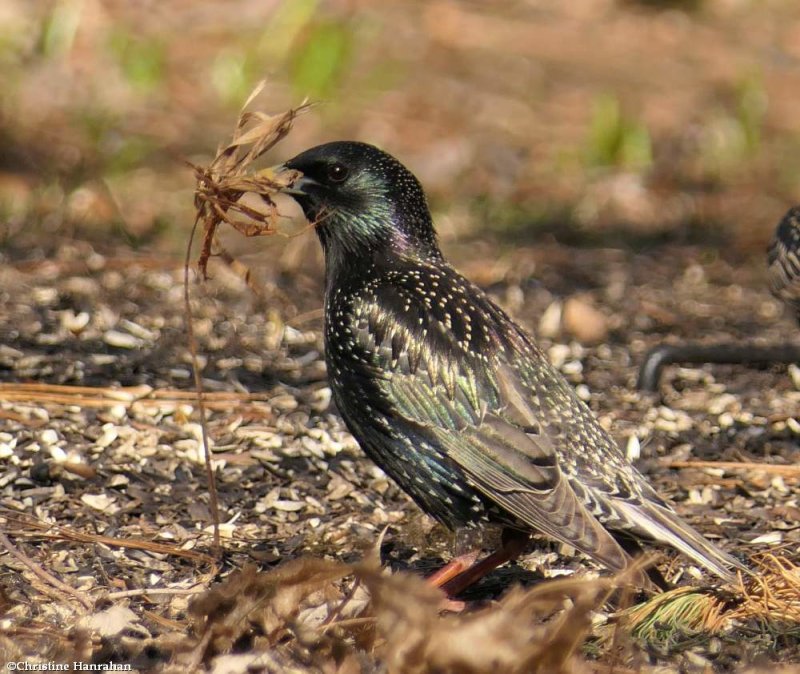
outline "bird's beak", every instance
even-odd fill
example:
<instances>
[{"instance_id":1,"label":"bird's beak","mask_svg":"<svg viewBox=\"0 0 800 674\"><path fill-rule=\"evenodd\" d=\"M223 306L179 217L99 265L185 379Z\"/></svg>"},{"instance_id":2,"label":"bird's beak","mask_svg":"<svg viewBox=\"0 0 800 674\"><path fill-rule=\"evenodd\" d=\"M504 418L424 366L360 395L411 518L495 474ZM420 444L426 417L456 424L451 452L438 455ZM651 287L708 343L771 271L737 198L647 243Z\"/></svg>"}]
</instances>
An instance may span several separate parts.
<instances>
[{"instance_id":1,"label":"bird's beak","mask_svg":"<svg viewBox=\"0 0 800 674\"><path fill-rule=\"evenodd\" d=\"M305 176L297 170L288 168L285 164L280 164L275 166L267 168L257 172L255 176L263 178L272 182L279 191L291 195L304 195L308 193L303 188L317 183L315 181Z\"/></svg>"}]
</instances>

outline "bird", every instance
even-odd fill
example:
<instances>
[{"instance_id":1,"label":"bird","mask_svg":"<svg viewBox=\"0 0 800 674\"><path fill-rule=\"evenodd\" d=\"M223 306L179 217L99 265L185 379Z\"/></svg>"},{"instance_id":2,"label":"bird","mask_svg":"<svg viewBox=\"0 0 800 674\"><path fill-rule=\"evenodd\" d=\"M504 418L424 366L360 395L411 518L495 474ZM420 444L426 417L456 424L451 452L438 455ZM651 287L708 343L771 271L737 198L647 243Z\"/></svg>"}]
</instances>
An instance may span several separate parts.
<instances>
[{"instance_id":1,"label":"bird","mask_svg":"<svg viewBox=\"0 0 800 674\"><path fill-rule=\"evenodd\" d=\"M794 206L788 210L777 226L767 252L769 285L772 292L775 296L782 300L796 312L798 322L800 322L800 206Z\"/></svg>"},{"instance_id":2,"label":"bird","mask_svg":"<svg viewBox=\"0 0 800 674\"><path fill-rule=\"evenodd\" d=\"M664 367L671 363L692 363L701 364L710 363L743 364L754 366L768 366L774 364L793 364L800 361L800 346L793 342L777 344L757 344L738 342L710 343L691 342L662 344L651 349L646 355L640 368L637 384L639 390L657 392ZM800 324L800 206L794 206L788 210L779 222L767 248L767 269L769 286L773 295L784 302L795 314Z\"/></svg>"},{"instance_id":3,"label":"bird","mask_svg":"<svg viewBox=\"0 0 800 674\"><path fill-rule=\"evenodd\" d=\"M296 178L283 187L314 226L324 253L324 348L332 398L347 428L365 452L421 509L451 530L488 525L501 526L504 544L479 574L515 557L534 531L569 545L613 571L628 569L641 540L670 546L727 582L742 565L682 520L633 465L533 339L479 287L460 274L443 256L424 191L418 179L397 159L373 145L354 141L337 141L313 147L269 171L278 177L292 171ZM460 574L442 585L452 595L479 577L459 582Z\"/></svg>"}]
</instances>

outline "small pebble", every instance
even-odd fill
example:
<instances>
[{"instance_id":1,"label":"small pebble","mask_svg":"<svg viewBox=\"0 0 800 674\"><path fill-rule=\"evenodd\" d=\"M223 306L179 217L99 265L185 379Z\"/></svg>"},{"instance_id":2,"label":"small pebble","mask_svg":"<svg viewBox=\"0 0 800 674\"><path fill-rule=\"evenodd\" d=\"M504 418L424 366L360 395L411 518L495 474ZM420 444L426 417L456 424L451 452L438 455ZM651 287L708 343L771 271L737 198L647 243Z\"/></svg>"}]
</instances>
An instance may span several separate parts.
<instances>
[{"instance_id":1,"label":"small pebble","mask_svg":"<svg viewBox=\"0 0 800 674\"><path fill-rule=\"evenodd\" d=\"M609 331L608 321L605 315L585 299L572 297L566 301L563 311L563 325L565 330L579 341L586 344L592 344L601 342L607 339Z\"/></svg>"},{"instance_id":2,"label":"small pebble","mask_svg":"<svg viewBox=\"0 0 800 674\"><path fill-rule=\"evenodd\" d=\"M59 439L58 435L56 431L52 429L46 429L40 434L39 438L42 444L46 446L53 445L57 443Z\"/></svg>"},{"instance_id":3,"label":"small pebble","mask_svg":"<svg viewBox=\"0 0 800 674\"><path fill-rule=\"evenodd\" d=\"M635 434L629 436L626 445L626 455L629 461L635 461L639 459L641 452L641 446L638 438Z\"/></svg>"},{"instance_id":4,"label":"small pebble","mask_svg":"<svg viewBox=\"0 0 800 674\"><path fill-rule=\"evenodd\" d=\"M104 333L103 338L104 342L111 346L119 348L132 349L143 347L144 341L131 334L122 332L115 330L109 330Z\"/></svg>"}]
</instances>

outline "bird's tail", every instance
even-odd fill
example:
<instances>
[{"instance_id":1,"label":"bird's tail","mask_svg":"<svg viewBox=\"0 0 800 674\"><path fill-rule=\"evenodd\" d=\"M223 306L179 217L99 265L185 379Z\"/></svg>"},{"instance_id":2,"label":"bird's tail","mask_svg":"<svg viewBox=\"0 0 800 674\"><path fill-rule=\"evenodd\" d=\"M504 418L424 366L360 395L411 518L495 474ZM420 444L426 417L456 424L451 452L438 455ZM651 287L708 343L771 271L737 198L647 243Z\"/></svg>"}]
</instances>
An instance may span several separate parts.
<instances>
[{"instance_id":1,"label":"bird's tail","mask_svg":"<svg viewBox=\"0 0 800 674\"><path fill-rule=\"evenodd\" d=\"M613 505L619 514L636 530L647 534L656 541L670 546L681 552L700 565L727 582L733 582L736 577L734 570L740 570L746 573L751 572L739 561L713 544L669 509L651 502L638 505L634 505L619 501Z\"/></svg>"}]
</instances>

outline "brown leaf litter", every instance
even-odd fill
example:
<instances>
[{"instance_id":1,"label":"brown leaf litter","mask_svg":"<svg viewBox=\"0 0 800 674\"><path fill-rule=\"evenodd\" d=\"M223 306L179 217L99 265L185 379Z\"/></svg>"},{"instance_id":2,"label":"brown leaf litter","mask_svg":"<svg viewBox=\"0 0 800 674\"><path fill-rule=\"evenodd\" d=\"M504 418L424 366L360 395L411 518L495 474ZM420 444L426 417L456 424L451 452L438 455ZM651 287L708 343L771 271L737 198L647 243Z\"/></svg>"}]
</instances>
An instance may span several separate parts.
<instances>
[{"instance_id":1,"label":"brown leaf litter","mask_svg":"<svg viewBox=\"0 0 800 674\"><path fill-rule=\"evenodd\" d=\"M559 617L532 624L523 600L502 599L498 604L460 616L438 616L438 597L416 578L384 578L375 568L357 578L329 568L321 555L344 559L389 522L398 522L383 556L396 566L408 560L394 556L409 531L412 508L358 451L327 406L314 407L321 374L319 334L286 333L273 357L282 382L262 398L248 401L246 393L208 392L205 399L221 403L210 415L217 448L257 463L229 463L219 474L225 519L242 514L225 549L235 567L242 568L264 551L267 564L309 553L318 557L302 574L283 570L268 581L253 580L251 608L237 606L243 592L231 590L230 610L240 617L269 603L272 619L242 620L211 636L198 664L240 672L262 659L276 672L372 672L423 666L425 658L459 672L455 656L478 659L464 671L503 671L492 662L492 653L517 653L520 661L551 642L547 627ZM181 452L182 443L197 441L188 427L197 412L180 410L195 394L177 389L187 379L170 379L183 338L164 357L147 352L146 375L152 391L132 387L52 387L9 382L7 410L47 423L44 431L22 422L7 422L0 441L8 446L1 493L4 506L40 519L46 528L35 528L31 520L1 522L9 539L43 569L93 600L93 615L107 610L109 601L131 608L140 617L117 636L88 635L77 627L83 608L70 595L46 593L54 588L6 554L3 586L11 602L4 611L5 638L27 653L81 655L99 660L113 647L135 665L145 650L160 653L158 664L188 656L206 634L206 617L199 617L196 635L187 640L187 593L208 582L209 562L157 547L146 549L111 543L115 539L147 540L189 554L208 550L201 476ZM700 518L709 531L741 543L741 537L780 524L773 508L792 499L774 485L728 488L718 481L719 497L685 506L698 471L671 471L669 467L704 448L724 445L727 458L756 462L768 451L791 466L794 431L767 416L778 411L791 415L796 394L775 373L765 373L746 404L759 415L747 425L734 407L709 411L726 390L713 380L703 388L704 397L691 397L702 385L682 372L671 403L648 418L652 403L627 394L622 357L629 347L627 338L610 352L570 350L564 368L576 382L605 392L592 404L651 437L649 475L665 493L670 490L682 512ZM761 573L767 586L745 587L758 600L747 604L718 592L683 590L660 601L665 603L683 596L686 606L713 598L724 620L738 610L751 610L713 634L701 631L716 615L703 608L698 619L685 620L698 631L690 638L707 642L730 637L745 644L778 631L770 621L760 626L751 612L792 618L793 570L786 565L785 575ZM128 271L112 292L99 282L91 298L94 312L106 303L154 331L165 318L180 326L179 305L140 289L163 287L157 270L133 276ZM230 308L245 289L238 280L231 292L198 305L197 311L212 330L225 316L240 340L211 347L198 330L201 348L213 359L249 353L264 358L263 343L267 317ZM7 320L31 340L16 343L38 359L33 365L5 356L6 370L16 380L45 380L52 361L41 357L29 345L40 331L22 312L47 298L34 292L49 276L25 276ZM37 463L55 461L61 446L97 469L91 482L62 475L43 483L35 476ZM91 364L79 338L64 332L57 360ZM591 641L587 647L604 665L573 654L573 671L608 671L609 652ZM563 554L543 562L537 552L523 562L548 571L574 570L584 563ZM114 497L121 510L99 516L82 497L86 492ZM243 365L205 373L223 387L249 372ZM780 658L792 645L760 644L752 650ZM732 411L737 420L736 433L725 434L719 417ZM36 314L44 326L59 325L47 303ZM254 422L240 417L247 404L269 412ZM599 635L604 610L597 601L590 634ZM572 625L583 625L583 615L571 614L561 638L580 638L568 632ZM654 671L647 663L630 664L626 653L613 660L635 670ZM430 536L426 534L414 553L431 559ZM532 293L531 315L548 299ZM670 624L668 615L655 613L651 625ZM108 364L97 370L107 382L115 380ZM51 283L67 299L69 284L58 280ZM671 665L666 671L704 671L697 667ZM254 375L262 378L266 360L256 360ZM559 588L548 580L537 587L544 593ZM129 357L129 350L109 351L119 359ZM299 375L294 386L284 379L295 370ZM253 385L258 392L269 389L261 378ZM757 432L761 445L744 445ZM44 443L45 434L59 436L55 444ZM86 538L69 535L67 529L91 535ZM62 646L40 647L45 638ZM630 625L619 616L620 634ZM288 598L272 606L273 594ZM213 283L217 287L227 278L220 273ZM570 368L570 363L586 364L583 371ZM291 606L302 593L298 612ZM307 582L316 590L297 590Z\"/></svg>"},{"instance_id":2,"label":"brown leaf litter","mask_svg":"<svg viewBox=\"0 0 800 674\"><path fill-rule=\"evenodd\" d=\"M578 652L592 624L593 611L599 609L616 587L620 579L559 579L531 589L514 588L500 601L462 615L440 614L443 593L414 574L382 571L374 554L356 565L311 558L295 559L270 572L260 573L250 566L240 570L193 602L191 608L195 645L176 664L181 667L216 666L232 652L247 652L248 663L309 667L292 671L363 672L366 660L384 663L385 671L398 674L432 674L439 672L478 674L493 671L514 674L567 674L594 671Z\"/></svg>"},{"instance_id":3,"label":"brown leaf litter","mask_svg":"<svg viewBox=\"0 0 800 674\"><path fill-rule=\"evenodd\" d=\"M740 578L739 587L722 589L682 587L656 595L647 601L603 618L603 611L613 594L625 584L625 577L590 579L570 578L547 581L532 588L513 587L501 600L460 614L441 613L443 594L416 575L380 569L375 551L363 562L348 564L306 557L291 561L270 572L259 573L252 567L243 568L193 602L191 609L195 643L179 666L206 664L215 670L231 651L246 652L249 663L308 667L291 671L362 672L365 655L392 674L434 674L440 672L483 674L490 672L557 674L609 671L605 666L587 659L582 650L588 637L595 636L595 650L613 658L615 673L639 671L625 636L630 633L641 645L660 652L757 627L775 635L797 630L800 625L800 569L784 558L766 554L757 560L757 573L751 578ZM615 603L628 601L623 594Z\"/></svg>"}]
</instances>

